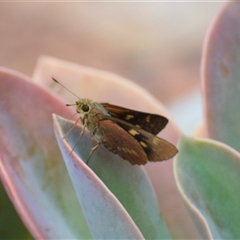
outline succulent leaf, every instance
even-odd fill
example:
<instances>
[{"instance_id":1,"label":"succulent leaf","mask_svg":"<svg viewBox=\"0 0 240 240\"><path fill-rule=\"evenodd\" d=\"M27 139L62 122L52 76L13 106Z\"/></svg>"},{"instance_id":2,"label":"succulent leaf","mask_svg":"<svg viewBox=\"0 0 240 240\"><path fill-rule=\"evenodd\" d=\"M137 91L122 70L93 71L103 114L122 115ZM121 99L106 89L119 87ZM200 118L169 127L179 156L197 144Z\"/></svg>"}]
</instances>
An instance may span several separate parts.
<instances>
[{"instance_id":1,"label":"succulent leaf","mask_svg":"<svg viewBox=\"0 0 240 240\"><path fill-rule=\"evenodd\" d=\"M74 126L74 122L62 118L58 116L54 116L54 121L56 136L80 202L94 238L99 238L104 239L108 238L121 239L143 238L148 239L170 239L165 224L160 215L156 197L152 187L142 167L136 166L132 166L130 163L111 153L102 146L93 153L87 165L83 162L87 159L92 147L96 144L88 133L85 133L74 148L74 152L70 153L73 147L77 142L82 129L79 124ZM67 132L72 128L71 132Z\"/></svg>"},{"instance_id":2,"label":"succulent leaf","mask_svg":"<svg viewBox=\"0 0 240 240\"><path fill-rule=\"evenodd\" d=\"M240 230L238 224L240 220L240 206L239 202L240 196L240 190L239 186L240 178L240 155L238 152L226 145L216 141L203 139L194 139L185 136L181 138L179 149L180 150L175 163L175 173L179 188L181 191L188 205L192 207L194 211L198 212L204 218L214 240L215 239L240 239Z\"/></svg>"}]
</instances>

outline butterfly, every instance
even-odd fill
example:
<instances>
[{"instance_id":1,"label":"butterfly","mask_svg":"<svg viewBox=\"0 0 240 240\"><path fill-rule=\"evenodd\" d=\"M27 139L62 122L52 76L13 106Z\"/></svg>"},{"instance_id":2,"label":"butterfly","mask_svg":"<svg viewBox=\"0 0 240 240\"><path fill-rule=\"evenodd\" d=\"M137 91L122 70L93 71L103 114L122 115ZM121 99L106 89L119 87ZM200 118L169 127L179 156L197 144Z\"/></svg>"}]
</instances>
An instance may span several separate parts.
<instances>
[{"instance_id":1,"label":"butterfly","mask_svg":"<svg viewBox=\"0 0 240 240\"><path fill-rule=\"evenodd\" d=\"M76 106L76 111L79 115L79 119L76 122L81 121L83 125L83 129L79 139L87 129L97 144L92 148L87 160L88 162L93 152L97 150L102 143L111 153L118 154L122 159L129 161L133 165L137 164L138 165L146 164L148 161L155 162L166 160L171 158L177 154L178 150L174 145L163 139L156 136L168 123L168 119L160 115L137 111L107 103L98 103L88 99L76 97L79 99L73 104L67 104L67 106ZM72 92L55 79L51 78L57 83L72 93Z\"/></svg>"}]
</instances>

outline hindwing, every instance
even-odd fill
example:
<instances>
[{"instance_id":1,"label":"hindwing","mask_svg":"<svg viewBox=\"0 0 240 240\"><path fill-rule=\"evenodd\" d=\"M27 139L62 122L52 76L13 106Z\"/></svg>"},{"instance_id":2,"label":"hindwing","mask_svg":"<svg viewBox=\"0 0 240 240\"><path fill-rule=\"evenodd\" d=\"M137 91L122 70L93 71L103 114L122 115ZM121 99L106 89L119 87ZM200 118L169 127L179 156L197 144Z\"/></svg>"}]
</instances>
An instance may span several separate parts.
<instances>
[{"instance_id":1,"label":"hindwing","mask_svg":"<svg viewBox=\"0 0 240 240\"><path fill-rule=\"evenodd\" d=\"M156 136L142 129L136 127L128 123L121 120L109 117L109 120L115 124L114 132L117 132L110 138L114 141L119 145L119 149L121 149L121 146L124 142L124 149L125 147L130 151L141 152L140 148L144 151L147 157L148 161L159 161L166 160L173 157L178 151L176 147L167 141ZM112 133L112 129L105 128L105 135L108 130L109 137ZM106 120L100 121L100 126L102 126L102 122L108 121L105 117ZM126 137L126 142L122 139L122 136ZM134 148L132 142L134 138ZM115 128L117 124L118 128ZM127 137L126 132L129 137ZM136 142L138 143L136 146ZM118 130L121 129L121 131ZM140 163L143 164L145 163Z\"/></svg>"}]
</instances>

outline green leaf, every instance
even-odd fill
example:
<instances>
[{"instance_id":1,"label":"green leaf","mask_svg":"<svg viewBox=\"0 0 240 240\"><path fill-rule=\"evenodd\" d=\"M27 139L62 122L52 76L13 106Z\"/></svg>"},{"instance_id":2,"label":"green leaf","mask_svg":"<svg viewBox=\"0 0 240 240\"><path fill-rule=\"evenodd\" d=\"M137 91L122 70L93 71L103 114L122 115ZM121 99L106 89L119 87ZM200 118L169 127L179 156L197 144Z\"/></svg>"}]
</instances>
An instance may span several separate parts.
<instances>
[{"instance_id":1,"label":"green leaf","mask_svg":"<svg viewBox=\"0 0 240 240\"><path fill-rule=\"evenodd\" d=\"M240 218L240 189L239 185L240 181L240 156L238 152L224 144L212 140L200 139L192 139L185 136L181 138L179 149L175 164L175 174L178 184L178 186L186 201L193 209L201 214L209 228L214 239L240 239L240 230L239 226Z\"/></svg>"},{"instance_id":2,"label":"green leaf","mask_svg":"<svg viewBox=\"0 0 240 240\"><path fill-rule=\"evenodd\" d=\"M54 121L56 136L70 175L86 218L94 238L112 238L119 239L134 238L138 239L142 232L145 239L169 239L168 232L159 212L158 203L152 187L142 167L137 166L133 166L128 162L113 154L102 146L94 152L89 161L89 167L82 161L87 159L92 147L96 144L88 133L84 134L81 139L75 147L73 152L70 154L72 148L77 142L82 129L77 124L68 135L67 133L72 127L74 123L70 121L54 115ZM104 212L104 220L102 215Z\"/></svg>"}]
</instances>

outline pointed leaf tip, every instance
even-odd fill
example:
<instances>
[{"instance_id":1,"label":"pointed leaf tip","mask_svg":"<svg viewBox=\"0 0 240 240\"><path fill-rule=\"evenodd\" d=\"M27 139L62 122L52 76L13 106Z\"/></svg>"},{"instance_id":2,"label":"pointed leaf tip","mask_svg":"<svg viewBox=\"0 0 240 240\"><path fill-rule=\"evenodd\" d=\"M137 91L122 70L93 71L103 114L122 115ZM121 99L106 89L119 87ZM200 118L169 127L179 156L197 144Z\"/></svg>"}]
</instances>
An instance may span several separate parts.
<instances>
[{"instance_id":1,"label":"pointed leaf tip","mask_svg":"<svg viewBox=\"0 0 240 240\"><path fill-rule=\"evenodd\" d=\"M128 225L123 228L127 228L126 233L130 231L129 228L136 233L136 229L140 229L141 233L147 239L157 239L161 238L168 239L169 235L164 222L160 216L156 197L152 187L142 167L137 166L133 166L128 162L123 160L118 156L109 152L103 145L92 155L88 166L80 160L86 159L91 149L94 144L92 139L88 132L85 133L74 149L75 154L69 155L69 149L71 149L81 132L81 126L75 126L66 138L65 144L59 137L65 135L63 133L56 135L67 166L75 188L82 206L88 206L85 210L85 215L90 225L94 220L103 223L103 220L100 220L101 214L96 217L90 208L95 210L98 215L99 209L109 214L109 218L113 224L117 220L112 217L119 215L118 223L125 218L124 223ZM59 131L67 132L75 123L56 116L55 121L60 129ZM119 234L124 225L119 226L115 226L115 238L118 236L125 239L127 235ZM91 181L94 186L90 187L82 186L82 184L90 184L81 178L85 175L87 181ZM96 228L99 233L106 237L106 232ZM91 230L94 236L99 236L93 228ZM109 209L104 209L108 205L113 207L109 213ZM109 220L105 220L105 225L110 224ZM99 196L97 197L93 194L98 191ZM84 197L90 199L85 203ZM62 145L69 145L67 148ZM81 195L84 191L84 196ZM89 225L90 229L93 226ZM107 225L104 228L108 229ZM92 172L89 167L94 171ZM110 235L112 230L111 228Z\"/></svg>"}]
</instances>

